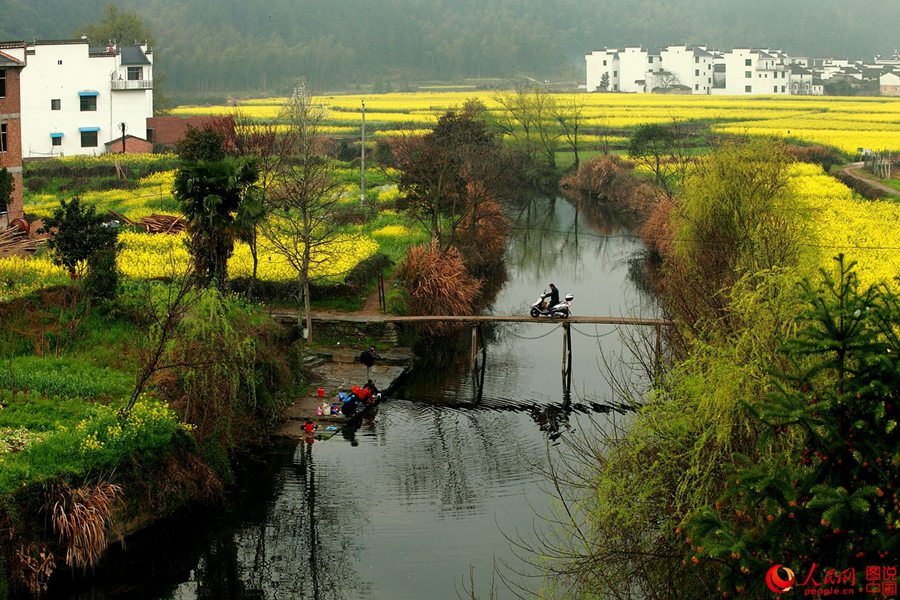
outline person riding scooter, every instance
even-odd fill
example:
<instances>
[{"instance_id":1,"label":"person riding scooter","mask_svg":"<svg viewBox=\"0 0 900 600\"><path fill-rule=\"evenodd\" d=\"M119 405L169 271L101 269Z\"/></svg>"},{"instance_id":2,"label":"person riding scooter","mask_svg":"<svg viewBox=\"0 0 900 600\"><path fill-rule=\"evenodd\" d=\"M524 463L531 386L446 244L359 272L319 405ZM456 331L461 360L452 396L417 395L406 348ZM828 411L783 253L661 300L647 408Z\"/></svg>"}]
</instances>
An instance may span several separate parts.
<instances>
[{"instance_id":1,"label":"person riding scooter","mask_svg":"<svg viewBox=\"0 0 900 600\"><path fill-rule=\"evenodd\" d=\"M549 299L545 305L544 310L549 311L560 302L559 292L557 288L554 283L550 282L549 284L550 292L546 293L542 296L545 300L545 302L548 297Z\"/></svg>"}]
</instances>

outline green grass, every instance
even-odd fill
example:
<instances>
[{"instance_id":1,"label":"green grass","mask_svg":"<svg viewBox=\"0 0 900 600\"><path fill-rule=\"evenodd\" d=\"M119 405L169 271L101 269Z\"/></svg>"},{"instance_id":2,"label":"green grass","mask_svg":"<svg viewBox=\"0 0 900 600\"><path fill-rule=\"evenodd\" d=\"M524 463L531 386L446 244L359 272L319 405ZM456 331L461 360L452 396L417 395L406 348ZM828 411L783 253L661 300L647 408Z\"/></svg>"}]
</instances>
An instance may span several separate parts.
<instances>
[{"instance_id":1,"label":"green grass","mask_svg":"<svg viewBox=\"0 0 900 600\"><path fill-rule=\"evenodd\" d=\"M29 356L21 356L7 359L0 364L0 389L13 389L27 391L31 394L40 395L88 398L105 398L125 395L134 387L134 375L106 367L102 367L74 358L64 358Z\"/></svg>"}]
</instances>

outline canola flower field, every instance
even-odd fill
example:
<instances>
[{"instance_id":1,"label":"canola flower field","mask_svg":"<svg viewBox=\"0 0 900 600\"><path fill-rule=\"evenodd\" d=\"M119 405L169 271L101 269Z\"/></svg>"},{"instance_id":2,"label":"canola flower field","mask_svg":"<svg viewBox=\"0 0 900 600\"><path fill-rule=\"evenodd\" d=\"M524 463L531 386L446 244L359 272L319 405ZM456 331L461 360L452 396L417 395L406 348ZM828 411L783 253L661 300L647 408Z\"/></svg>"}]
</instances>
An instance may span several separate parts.
<instances>
[{"instance_id":1,"label":"canola flower field","mask_svg":"<svg viewBox=\"0 0 900 600\"><path fill-rule=\"evenodd\" d=\"M792 166L793 192L798 202L799 214L804 216L805 224L803 241L813 259L813 269L822 268L829 270L833 267L833 257L842 252L848 259L858 261L857 274L863 286L885 283L900 293L900 241L897 236L900 226L900 202L886 200L874 201L861 198L837 179L826 174L819 165L799 163Z\"/></svg>"},{"instance_id":2,"label":"canola flower field","mask_svg":"<svg viewBox=\"0 0 900 600\"><path fill-rule=\"evenodd\" d=\"M557 100L564 105L574 101L583 105L583 121L588 135L597 136L604 133L621 132L644 124L681 122L706 123L715 132L726 134L777 136L792 140L833 146L851 155L863 148L878 150L900 150L900 98L864 97L743 96L739 97L635 94L556 94ZM468 99L475 98L484 103L491 112L502 108L492 92L435 92L321 96L315 100L327 108L326 127L340 134L358 132L361 122L361 102L365 100L367 129L376 137L423 130L436 122L438 116L448 109L461 106ZM281 113L285 97L239 101L236 107L247 116L258 119L276 119ZM236 108L231 106L182 106L173 110L173 114L186 115L204 114L223 115L232 114ZM597 140L588 138L584 142L589 145Z\"/></svg>"}]
</instances>

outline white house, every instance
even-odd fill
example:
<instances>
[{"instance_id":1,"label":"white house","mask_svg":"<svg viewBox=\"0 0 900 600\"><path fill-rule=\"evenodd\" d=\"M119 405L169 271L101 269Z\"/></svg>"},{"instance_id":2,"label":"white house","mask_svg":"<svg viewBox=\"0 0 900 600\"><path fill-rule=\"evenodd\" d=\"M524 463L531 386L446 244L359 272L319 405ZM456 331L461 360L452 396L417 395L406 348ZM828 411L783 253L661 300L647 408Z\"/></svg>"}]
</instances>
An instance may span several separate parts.
<instances>
[{"instance_id":1,"label":"white house","mask_svg":"<svg viewBox=\"0 0 900 600\"><path fill-rule=\"evenodd\" d=\"M733 95L759 94L774 95L785 95L790 94L790 66L784 56L777 53L771 54L765 50L757 49L734 49L724 54L726 77L724 94Z\"/></svg>"},{"instance_id":2,"label":"white house","mask_svg":"<svg viewBox=\"0 0 900 600\"><path fill-rule=\"evenodd\" d=\"M122 136L123 123L125 134L146 139L146 119L153 116L152 51L145 45L123 46L110 45L102 48L90 48L87 39L80 40L23 42L17 47L10 48L11 42L2 43L5 52L26 63L21 75L21 105L22 153L24 158L63 155L90 155L103 153L107 142Z\"/></svg>"},{"instance_id":3,"label":"white house","mask_svg":"<svg viewBox=\"0 0 900 600\"><path fill-rule=\"evenodd\" d=\"M604 49L595 51L590 54L586 55L586 88L588 92L599 91L619 91L619 61L617 49ZM604 75L606 75L606 83L603 87Z\"/></svg>"},{"instance_id":4,"label":"white house","mask_svg":"<svg viewBox=\"0 0 900 600\"><path fill-rule=\"evenodd\" d=\"M648 86L648 92L660 88L671 88L677 86L684 86L686 92L693 94L710 94L713 86L714 54L703 49L684 46L669 46L660 52L660 67L664 68L656 72L670 74L671 80L668 85L661 85ZM655 83L666 83L657 76Z\"/></svg>"},{"instance_id":5,"label":"white house","mask_svg":"<svg viewBox=\"0 0 900 600\"><path fill-rule=\"evenodd\" d=\"M881 96L900 96L900 75L896 72L886 72L880 76L879 80L880 92Z\"/></svg>"},{"instance_id":6,"label":"white house","mask_svg":"<svg viewBox=\"0 0 900 600\"><path fill-rule=\"evenodd\" d=\"M823 89L821 85L817 86L813 86L814 78L814 73L810 70L797 64L790 65L790 93L793 95L822 95Z\"/></svg>"}]
</instances>

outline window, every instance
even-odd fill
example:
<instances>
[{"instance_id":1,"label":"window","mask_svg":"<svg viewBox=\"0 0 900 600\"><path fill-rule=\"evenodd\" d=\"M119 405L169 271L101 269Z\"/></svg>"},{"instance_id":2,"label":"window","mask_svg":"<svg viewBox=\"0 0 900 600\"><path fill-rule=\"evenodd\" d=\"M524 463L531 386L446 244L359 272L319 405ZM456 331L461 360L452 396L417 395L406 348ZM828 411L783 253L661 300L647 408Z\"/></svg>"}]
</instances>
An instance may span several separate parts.
<instances>
[{"instance_id":1,"label":"window","mask_svg":"<svg viewBox=\"0 0 900 600\"><path fill-rule=\"evenodd\" d=\"M616 70L613 71L613 76L616 77L618 77L618 71Z\"/></svg>"},{"instance_id":2,"label":"window","mask_svg":"<svg viewBox=\"0 0 900 600\"><path fill-rule=\"evenodd\" d=\"M648 59L650 64L654 63L653 62L653 58L655 57L651 56Z\"/></svg>"},{"instance_id":3,"label":"window","mask_svg":"<svg viewBox=\"0 0 900 600\"><path fill-rule=\"evenodd\" d=\"M61 99L51 99L51 110L52 110L56 111L61 110Z\"/></svg>"},{"instance_id":4,"label":"window","mask_svg":"<svg viewBox=\"0 0 900 600\"><path fill-rule=\"evenodd\" d=\"M778 92L778 86L774 86L773 93L777 94Z\"/></svg>"},{"instance_id":5,"label":"window","mask_svg":"<svg viewBox=\"0 0 900 600\"><path fill-rule=\"evenodd\" d=\"M607 66L607 61L605 60L603 60L602 64L603 66Z\"/></svg>"},{"instance_id":6,"label":"window","mask_svg":"<svg viewBox=\"0 0 900 600\"><path fill-rule=\"evenodd\" d=\"M132 81L137 81L143 79L142 72L142 67L138 66L129 66L127 69L127 80Z\"/></svg>"},{"instance_id":7,"label":"window","mask_svg":"<svg viewBox=\"0 0 900 600\"><path fill-rule=\"evenodd\" d=\"M80 96L80 109L82 112L89 111L97 111L97 96Z\"/></svg>"},{"instance_id":8,"label":"window","mask_svg":"<svg viewBox=\"0 0 900 600\"><path fill-rule=\"evenodd\" d=\"M6 72L4 69L0 69L0 98L6 97Z\"/></svg>"},{"instance_id":9,"label":"window","mask_svg":"<svg viewBox=\"0 0 900 600\"><path fill-rule=\"evenodd\" d=\"M98 131L81 131L81 147L98 147Z\"/></svg>"},{"instance_id":10,"label":"window","mask_svg":"<svg viewBox=\"0 0 900 600\"><path fill-rule=\"evenodd\" d=\"M695 91L698 91L699 89L699 84L695 84Z\"/></svg>"},{"instance_id":11,"label":"window","mask_svg":"<svg viewBox=\"0 0 900 600\"><path fill-rule=\"evenodd\" d=\"M750 71L745 71L745 78L751 78L752 76L752 72Z\"/></svg>"},{"instance_id":12,"label":"window","mask_svg":"<svg viewBox=\"0 0 900 600\"><path fill-rule=\"evenodd\" d=\"M786 86L782 85L781 88L781 92L784 93L785 93L786 89Z\"/></svg>"},{"instance_id":13,"label":"window","mask_svg":"<svg viewBox=\"0 0 900 600\"><path fill-rule=\"evenodd\" d=\"M618 91L619 87L618 84L614 84L614 91Z\"/></svg>"},{"instance_id":14,"label":"window","mask_svg":"<svg viewBox=\"0 0 900 600\"><path fill-rule=\"evenodd\" d=\"M58 65L62 65L63 63L63 62L60 58L57 62Z\"/></svg>"},{"instance_id":15,"label":"window","mask_svg":"<svg viewBox=\"0 0 900 600\"><path fill-rule=\"evenodd\" d=\"M62 137L58 136L54 137L51 137L52 145L53 146L61 146L62 144Z\"/></svg>"},{"instance_id":16,"label":"window","mask_svg":"<svg viewBox=\"0 0 900 600\"><path fill-rule=\"evenodd\" d=\"M698 64L699 62L699 57L697 56L695 56L695 64Z\"/></svg>"},{"instance_id":17,"label":"window","mask_svg":"<svg viewBox=\"0 0 900 600\"><path fill-rule=\"evenodd\" d=\"M752 91L752 86L750 85L746 85L744 89L745 93L751 93Z\"/></svg>"},{"instance_id":18,"label":"window","mask_svg":"<svg viewBox=\"0 0 900 600\"><path fill-rule=\"evenodd\" d=\"M695 76L699 76L699 69L695 69Z\"/></svg>"},{"instance_id":19,"label":"window","mask_svg":"<svg viewBox=\"0 0 900 600\"><path fill-rule=\"evenodd\" d=\"M751 66L752 64L752 59L748 59L750 58L746 59L745 60L745 66Z\"/></svg>"},{"instance_id":20,"label":"window","mask_svg":"<svg viewBox=\"0 0 900 600\"><path fill-rule=\"evenodd\" d=\"M0 125L0 152L7 152L8 148L7 143L7 125L8 124L4 123Z\"/></svg>"}]
</instances>

